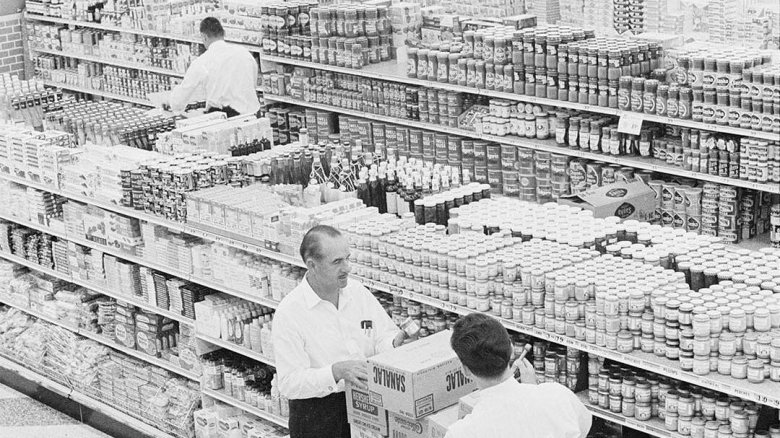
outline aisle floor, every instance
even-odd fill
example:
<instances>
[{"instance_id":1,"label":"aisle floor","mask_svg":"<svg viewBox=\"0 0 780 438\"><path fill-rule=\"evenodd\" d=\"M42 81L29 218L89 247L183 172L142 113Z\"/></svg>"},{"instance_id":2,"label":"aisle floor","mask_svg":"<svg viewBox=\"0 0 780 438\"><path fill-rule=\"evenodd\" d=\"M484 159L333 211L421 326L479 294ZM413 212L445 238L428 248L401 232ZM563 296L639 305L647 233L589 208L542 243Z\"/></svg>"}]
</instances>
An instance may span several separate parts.
<instances>
[{"instance_id":1,"label":"aisle floor","mask_svg":"<svg viewBox=\"0 0 780 438\"><path fill-rule=\"evenodd\" d=\"M111 437L75 419L0 383L0 438L109 438Z\"/></svg>"}]
</instances>

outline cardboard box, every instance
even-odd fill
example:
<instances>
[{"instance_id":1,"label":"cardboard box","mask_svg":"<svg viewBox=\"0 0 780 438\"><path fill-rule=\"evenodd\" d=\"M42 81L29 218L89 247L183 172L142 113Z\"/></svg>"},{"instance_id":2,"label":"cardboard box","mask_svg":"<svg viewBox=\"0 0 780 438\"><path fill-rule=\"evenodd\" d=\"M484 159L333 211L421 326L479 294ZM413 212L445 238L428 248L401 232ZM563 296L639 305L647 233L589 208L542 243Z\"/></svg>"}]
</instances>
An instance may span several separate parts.
<instances>
[{"instance_id":1,"label":"cardboard box","mask_svg":"<svg viewBox=\"0 0 780 438\"><path fill-rule=\"evenodd\" d=\"M429 438L444 438L451 425L459 420L459 406L455 405L427 417L429 424Z\"/></svg>"},{"instance_id":2,"label":"cardboard box","mask_svg":"<svg viewBox=\"0 0 780 438\"><path fill-rule=\"evenodd\" d=\"M458 405L458 419L461 419L468 415L472 412L474 407L478 401L480 396L480 391L475 391L460 398Z\"/></svg>"},{"instance_id":3,"label":"cardboard box","mask_svg":"<svg viewBox=\"0 0 780 438\"><path fill-rule=\"evenodd\" d=\"M369 359L369 378L368 387L372 403L391 411L414 419L418 419L456 403L460 397L471 392L476 388L476 384L465 376L460 362L450 346L451 331L446 330L401 347L375 356Z\"/></svg>"},{"instance_id":4,"label":"cardboard box","mask_svg":"<svg viewBox=\"0 0 780 438\"><path fill-rule=\"evenodd\" d=\"M390 437L395 438L443 438L452 424L458 420L458 406L452 406L427 417L420 419L413 419L394 413L389 413L389 425Z\"/></svg>"},{"instance_id":5,"label":"cardboard box","mask_svg":"<svg viewBox=\"0 0 780 438\"><path fill-rule=\"evenodd\" d=\"M385 438L385 436L372 431L354 425L350 425L351 438Z\"/></svg>"},{"instance_id":6,"label":"cardboard box","mask_svg":"<svg viewBox=\"0 0 780 438\"><path fill-rule=\"evenodd\" d=\"M377 434L387 436L388 434L388 415L386 410L372 403L368 391L363 390L347 384L345 389L347 404L347 414L349 423Z\"/></svg>"},{"instance_id":7,"label":"cardboard box","mask_svg":"<svg viewBox=\"0 0 780 438\"><path fill-rule=\"evenodd\" d=\"M558 199L559 204L574 206L593 211L594 217L601 218L612 216L616 216L624 220L631 219L642 221L647 221L651 219L655 211L655 191L641 180L628 183L618 182L600 187L596 187L578 194L565 196Z\"/></svg>"}]
</instances>

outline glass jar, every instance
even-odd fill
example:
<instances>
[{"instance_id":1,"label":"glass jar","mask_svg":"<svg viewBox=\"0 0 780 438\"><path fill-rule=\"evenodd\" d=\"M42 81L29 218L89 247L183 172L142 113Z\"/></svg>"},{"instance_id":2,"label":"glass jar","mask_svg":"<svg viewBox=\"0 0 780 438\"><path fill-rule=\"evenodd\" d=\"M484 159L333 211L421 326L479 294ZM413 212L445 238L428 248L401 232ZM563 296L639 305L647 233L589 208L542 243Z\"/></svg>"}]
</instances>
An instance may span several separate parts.
<instances>
[{"instance_id":1,"label":"glass jar","mask_svg":"<svg viewBox=\"0 0 780 438\"><path fill-rule=\"evenodd\" d=\"M756 359L749 362L747 373L747 378L750 383L763 383L765 378L764 365L762 360Z\"/></svg>"}]
</instances>

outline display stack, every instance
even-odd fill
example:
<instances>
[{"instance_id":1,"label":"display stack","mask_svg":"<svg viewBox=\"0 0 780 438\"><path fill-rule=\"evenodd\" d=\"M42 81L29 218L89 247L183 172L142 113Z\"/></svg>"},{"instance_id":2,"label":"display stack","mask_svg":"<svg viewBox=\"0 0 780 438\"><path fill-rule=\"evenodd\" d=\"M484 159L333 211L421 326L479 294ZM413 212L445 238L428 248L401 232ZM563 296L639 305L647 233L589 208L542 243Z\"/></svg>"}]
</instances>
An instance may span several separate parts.
<instances>
[{"instance_id":1,"label":"display stack","mask_svg":"<svg viewBox=\"0 0 780 438\"><path fill-rule=\"evenodd\" d=\"M592 437L780 437L780 163L780 87L771 14L721 3L709 5L706 28L691 29L688 10L672 11L667 3L540 1L530 2L309 2L190 2L186 7L168 2L29 2L25 25L36 76L28 81L0 75L0 206L0 303L0 352L2 364L153 436L216 437L238 434L254 438L286 436L289 407L276 378L273 349L274 310L306 273L298 251L305 231L318 224L333 225L349 239L353 276L372 290L397 325L412 322L421 329L402 348L370 358L374 366L414 371L430 366L456 377L455 393L429 378L435 402L424 409L372 383L367 390L346 387L353 437L442 438L450 424L469 413L480 396L448 346L449 330L460 316L475 312L491 313L509 330L516 356L527 350L539 381L559 382L574 391L597 419ZM265 70L257 84L266 101L265 118L161 115L111 102L74 100L68 90L150 107L149 94L172 89L201 50L197 24L207 15L220 18L230 40L259 55ZM739 32L739 45L714 45Z\"/></svg>"}]
</instances>

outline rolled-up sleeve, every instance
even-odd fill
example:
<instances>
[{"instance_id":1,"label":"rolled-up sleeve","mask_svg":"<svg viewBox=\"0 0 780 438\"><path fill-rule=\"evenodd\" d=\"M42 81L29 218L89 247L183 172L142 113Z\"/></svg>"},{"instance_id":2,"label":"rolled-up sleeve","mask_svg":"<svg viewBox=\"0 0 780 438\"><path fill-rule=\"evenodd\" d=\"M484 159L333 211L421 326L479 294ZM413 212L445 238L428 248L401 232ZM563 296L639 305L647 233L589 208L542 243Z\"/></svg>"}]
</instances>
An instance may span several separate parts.
<instances>
[{"instance_id":1,"label":"rolled-up sleeve","mask_svg":"<svg viewBox=\"0 0 780 438\"><path fill-rule=\"evenodd\" d=\"M172 90L170 96L169 103L173 111L183 111L187 105L201 99L205 98L204 84L209 73L197 58L191 65L184 75L183 81Z\"/></svg>"},{"instance_id":2,"label":"rolled-up sleeve","mask_svg":"<svg viewBox=\"0 0 780 438\"><path fill-rule=\"evenodd\" d=\"M272 336L274 347L274 352L280 390L281 394L290 399L302 399L323 397L337 391L337 384L333 377L331 365L319 368L311 368L311 362L305 350L304 341L295 323L281 311L275 314L273 325Z\"/></svg>"}]
</instances>

